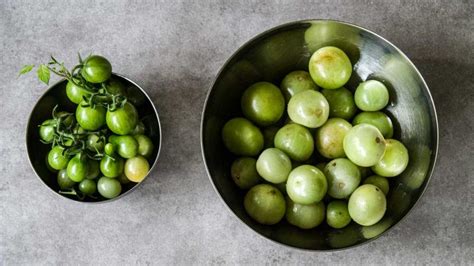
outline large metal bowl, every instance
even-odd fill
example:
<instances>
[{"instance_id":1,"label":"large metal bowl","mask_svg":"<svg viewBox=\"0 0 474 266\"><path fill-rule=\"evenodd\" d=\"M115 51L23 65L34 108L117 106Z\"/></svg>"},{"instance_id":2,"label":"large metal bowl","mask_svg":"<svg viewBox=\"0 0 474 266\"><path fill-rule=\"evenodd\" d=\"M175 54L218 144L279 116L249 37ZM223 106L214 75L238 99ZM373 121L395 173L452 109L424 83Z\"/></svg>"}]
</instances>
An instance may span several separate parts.
<instances>
[{"instance_id":1,"label":"large metal bowl","mask_svg":"<svg viewBox=\"0 0 474 266\"><path fill-rule=\"evenodd\" d=\"M203 156L210 179L217 192L234 214L245 224L262 236L288 246L311 250L332 250L353 247L378 237L399 222L413 207L425 190L434 167L438 148L438 123L434 104L427 85L417 69L402 51L380 36L359 26L331 20L307 20L284 24L260 34L246 43L232 55L219 72L210 90L204 107L201 128L201 141ZM369 227L363 227L352 222L348 227L339 230L323 225L311 230L300 230L283 221L273 226L263 226L252 220L246 213L243 206L243 199L245 192L238 189L230 178L230 166L235 157L226 150L221 139L221 129L225 122L234 117L242 115L240 108L240 98L244 90L253 83L259 81L268 81L278 85L284 76L291 71L299 69L307 70L309 58L316 49L328 45L337 46L347 53L354 67L353 75L346 87L353 90L360 81L371 79L381 80L388 86L390 93L390 103L386 110L393 120L395 129L394 138L400 139L408 148L411 162L401 176L390 179L390 192L387 197L388 201L388 209L384 218L376 225Z\"/></svg>"},{"instance_id":2,"label":"large metal bowl","mask_svg":"<svg viewBox=\"0 0 474 266\"><path fill-rule=\"evenodd\" d=\"M38 126L45 120L51 118L53 108L58 104L58 110L62 110L74 113L77 106L67 98L65 87L68 81L61 80L52 86L43 94L34 107L30 115L26 132L26 143L29 160L34 171L41 181L56 194L72 200L89 203L108 202L118 199L128 194L141 183L135 183L131 182L122 186L122 192L118 197L111 199L94 199L86 197L84 201L80 201L77 197L58 193L59 189L57 182L57 174L51 171L47 167L46 158L51 147L40 142ZM113 73L114 78L120 80L125 86L130 99L137 109L140 119L146 125L146 133L152 141L155 147L153 153L149 158L150 166L149 174L153 169L157 162L161 145L161 128L158 113L152 101L143 89L133 81L119 74Z\"/></svg>"}]
</instances>

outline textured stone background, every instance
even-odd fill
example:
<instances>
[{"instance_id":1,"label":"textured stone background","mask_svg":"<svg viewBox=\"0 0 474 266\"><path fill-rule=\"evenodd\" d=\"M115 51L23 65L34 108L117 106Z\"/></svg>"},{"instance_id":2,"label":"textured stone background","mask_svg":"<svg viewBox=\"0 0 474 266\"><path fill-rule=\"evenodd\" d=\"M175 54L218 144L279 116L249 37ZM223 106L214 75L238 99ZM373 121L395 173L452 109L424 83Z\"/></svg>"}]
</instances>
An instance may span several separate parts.
<instances>
[{"instance_id":1,"label":"textured stone background","mask_svg":"<svg viewBox=\"0 0 474 266\"><path fill-rule=\"evenodd\" d=\"M110 264L295 264L474 264L473 216L474 126L474 36L473 1L243 1L24 1L2 0L0 4L0 178L0 264ZM199 139L200 113L210 83L225 60L245 41L264 30L282 23L306 18L331 18L355 23L373 30L390 40L412 58L428 82L438 109L440 128L440 151L436 171L426 192L414 211L396 229L374 242L351 250L333 253L314 253L292 250L263 239L243 225L229 212L213 190L207 178L201 157ZM28 163L24 138L27 119L33 105L45 89L32 75L18 79L17 72L22 64L42 62L52 53L72 64L77 51L100 53L111 59L116 72L123 73L143 86L149 93L159 110L162 122L164 139L159 164L146 183L130 195L112 203L92 206L71 202L53 194L36 178Z\"/></svg>"}]
</instances>

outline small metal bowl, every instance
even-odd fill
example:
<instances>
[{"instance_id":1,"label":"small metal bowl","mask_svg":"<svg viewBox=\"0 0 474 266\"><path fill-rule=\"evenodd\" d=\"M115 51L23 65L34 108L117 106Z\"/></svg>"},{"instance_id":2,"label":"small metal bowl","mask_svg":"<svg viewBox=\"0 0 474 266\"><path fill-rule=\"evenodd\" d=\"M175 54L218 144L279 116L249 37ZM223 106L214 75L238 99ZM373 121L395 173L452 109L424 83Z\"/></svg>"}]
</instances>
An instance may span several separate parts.
<instances>
[{"instance_id":1,"label":"small metal bowl","mask_svg":"<svg viewBox=\"0 0 474 266\"><path fill-rule=\"evenodd\" d=\"M53 108L58 104L58 110L75 113L76 106L67 97L65 88L68 81L63 79L52 86L44 93L35 105L30 115L26 132L26 141L27 151L30 163L34 171L41 181L51 190L56 194L71 200L87 203L96 203L109 202L121 198L130 193L143 182L135 183L122 184L122 193L114 199L94 199L87 197L83 200L79 200L77 197L58 193L59 189L57 182L57 171L56 173L48 169L47 162L47 155L51 147L40 142L39 131L38 125L47 119L51 118ZM158 113L152 101L145 91L138 85L129 79L119 74L113 73L113 77L119 80L125 85L127 93L131 99L137 110L140 118L146 127L146 133L150 138L154 145L154 150L149 160L151 166L147 176L151 173L158 160L161 144L161 127Z\"/></svg>"},{"instance_id":2,"label":"small metal bowl","mask_svg":"<svg viewBox=\"0 0 474 266\"><path fill-rule=\"evenodd\" d=\"M417 69L402 51L380 36L361 27L347 23L330 20L306 20L285 24L269 30L260 34L246 43L231 56L219 72L210 90L204 107L201 128L201 141L203 157L210 180L217 192L232 212L245 224L259 234L273 241L292 247L309 250L337 250L356 246L376 238L399 222L413 207L425 190L434 168L438 149L438 123L434 104L427 85ZM354 222L342 229L334 229L324 224L312 230L302 230L290 225L284 219L275 226L260 225L247 215L243 206L243 198L246 192L237 188L230 176L230 166L235 157L225 149L221 139L221 129L225 122L234 117L242 116L240 108L240 98L244 90L250 85L259 81L268 81L278 85L286 74L294 70L307 70L308 62L312 53L321 47L330 45L340 47L349 57L354 67L353 75L345 87L354 90L361 80L378 79L386 84L390 92L390 103L385 112L392 118L395 129L394 138L399 139L408 147L410 159L409 166L400 177L390 178L390 191L387 196L388 206L385 217L376 225L368 227L360 226Z\"/></svg>"}]
</instances>

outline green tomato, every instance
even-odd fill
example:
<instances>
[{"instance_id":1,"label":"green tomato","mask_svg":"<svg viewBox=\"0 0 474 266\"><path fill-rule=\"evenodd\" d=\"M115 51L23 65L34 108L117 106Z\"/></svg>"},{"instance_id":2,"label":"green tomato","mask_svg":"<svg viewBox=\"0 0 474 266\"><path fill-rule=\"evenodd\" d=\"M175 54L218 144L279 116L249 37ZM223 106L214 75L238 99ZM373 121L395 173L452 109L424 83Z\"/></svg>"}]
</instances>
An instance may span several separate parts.
<instances>
[{"instance_id":1,"label":"green tomato","mask_svg":"<svg viewBox=\"0 0 474 266\"><path fill-rule=\"evenodd\" d=\"M112 71L112 67L109 61L105 58L101 56L97 55L92 55L87 58L84 62L81 70L81 74L85 80L91 83L100 83L104 82L110 78Z\"/></svg>"},{"instance_id":2,"label":"green tomato","mask_svg":"<svg viewBox=\"0 0 474 266\"><path fill-rule=\"evenodd\" d=\"M136 156L138 152L138 143L136 139L132 136L128 135L122 136L111 135L109 138L109 142L113 144L116 148L116 152L123 158L127 158L125 159L131 158Z\"/></svg>"},{"instance_id":3,"label":"green tomato","mask_svg":"<svg viewBox=\"0 0 474 266\"><path fill-rule=\"evenodd\" d=\"M285 76L281 83L280 88L287 102L288 102L291 97L296 94L302 91L309 90L318 90L317 85L313 81L311 77L308 72L304 71L293 71Z\"/></svg>"},{"instance_id":4,"label":"green tomato","mask_svg":"<svg viewBox=\"0 0 474 266\"><path fill-rule=\"evenodd\" d=\"M302 204L310 204L318 202L322 200L326 194L328 186L326 178L321 170L315 167L310 165L302 165L292 170L288 177L287 183L286 187L288 195L294 202Z\"/></svg>"},{"instance_id":5,"label":"green tomato","mask_svg":"<svg viewBox=\"0 0 474 266\"><path fill-rule=\"evenodd\" d=\"M310 229L316 227L321 224L324 220L325 216L325 206L323 202L314 203L306 205L300 204L294 202L288 197L286 202L287 206L286 213L286 218L289 223L298 227L302 229Z\"/></svg>"},{"instance_id":6,"label":"green tomato","mask_svg":"<svg viewBox=\"0 0 474 266\"><path fill-rule=\"evenodd\" d=\"M277 184L282 183L286 181L290 172L292 168L291 160L289 158L285 153L280 150L276 148L268 148L261 153L256 163L256 169L259 175L268 182Z\"/></svg>"},{"instance_id":7,"label":"green tomato","mask_svg":"<svg viewBox=\"0 0 474 266\"><path fill-rule=\"evenodd\" d=\"M131 182L130 181L126 176L125 173L123 173L117 178L119 182L123 185L123 184L127 184Z\"/></svg>"},{"instance_id":8,"label":"green tomato","mask_svg":"<svg viewBox=\"0 0 474 266\"><path fill-rule=\"evenodd\" d=\"M355 102L358 108L364 111L377 111L382 109L388 104L389 100L389 93L387 89L384 84L378 81L374 80L371 80L360 83L355 92L354 96Z\"/></svg>"},{"instance_id":9,"label":"green tomato","mask_svg":"<svg viewBox=\"0 0 474 266\"><path fill-rule=\"evenodd\" d=\"M153 143L150 138L145 135L140 134L138 135L134 135L134 137L136 140L138 144L138 155L144 156L146 158L150 157L153 151L154 147Z\"/></svg>"},{"instance_id":10,"label":"green tomato","mask_svg":"<svg viewBox=\"0 0 474 266\"><path fill-rule=\"evenodd\" d=\"M113 157L109 155L105 155L101 160L100 165L100 169L103 175L107 177L114 178L120 175L123 171L124 167L124 163L123 159L118 156Z\"/></svg>"},{"instance_id":11,"label":"green tomato","mask_svg":"<svg viewBox=\"0 0 474 266\"><path fill-rule=\"evenodd\" d=\"M69 157L63 155L64 148L63 150L63 148L59 146L54 146L48 154L48 163L50 167L56 170L60 170L67 167L69 161Z\"/></svg>"},{"instance_id":12,"label":"green tomato","mask_svg":"<svg viewBox=\"0 0 474 266\"><path fill-rule=\"evenodd\" d=\"M321 91L326 98L328 102L330 107L330 111L329 116L334 117L342 118L348 120L352 118L355 114L357 110L354 100L353 94L347 89L343 87L336 89L325 89Z\"/></svg>"},{"instance_id":13,"label":"green tomato","mask_svg":"<svg viewBox=\"0 0 474 266\"><path fill-rule=\"evenodd\" d=\"M319 127L324 124L327 120L329 116L329 104L324 96L319 92L311 90L307 90L294 95L289 102L287 111L290 118L294 123L300 124L309 128L315 128Z\"/></svg>"},{"instance_id":14,"label":"green tomato","mask_svg":"<svg viewBox=\"0 0 474 266\"><path fill-rule=\"evenodd\" d=\"M95 106L95 108L90 106L86 107L82 106L87 103L82 102L77 106L76 113L76 119L78 123L82 128L86 130L93 131L97 130L102 127L105 123L106 113L106 109L102 106Z\"/></svg>"},{"instance_id":15,"label":"green tomato","mask_svg":"<svg viewBox=\"0 0 474 266\"><path fill-rule=\"evenodd\" d=\"M263 129L264 145L264 149L274 147L274 139L276 134L279 129L279 128L275 126L271 126Z\"/></svg>"},{"instance_id":16,"label":"green tomato","mask_svg":"<svg viewBox=\"0 0 474 266\"><path fill-rule=\"evenodd\" d=\"M339 158L331 161L325 166L324 173L328 182L328 194L332 197L337 199L341 199L348 198L359 185L361 180L360 173L358 167L346 158Z\"/></svg>"},{"instance_id":17,"label":"green tomato","mask_svg":"<svg viewBox=\"0 0 474 266\"><path fill-rule=\"evenodd\" d=\"M309 61L309 72L312 78L317 85L325 89L336 89L342 87L349 79L352 73L352 65L346 54L339 48L331 46L327 46L319 49L312 55Z\"/></svg>"},{"instance_id":18,"label":"green tomato","mask_svg":"<svg viewBox=\"0 0 474 266\"><path fill-rule=\"evenodd\" d=\"M386 142L386 148L385 153L381 159L371 168L374 173L381 176L388 177L392 177L396 176L400 174L405 170L408 165L409 160L409 156L408 151L404 145L400 142L394 139L387 139Z\"/></svg>"},{"instance_id":19,"label":"green tomato","mask_svg":"<svg viewBox=\"0 0 474 266\"><path fill-rule=\"evenodd\" d=\"M88 179L94 179L99 176L100 173L100 169L99 162L94 160L88 160L88 164L87 162L88 167L88 171L86 177Z\"/></svg>"},{"instance_id":20,"label":"green tomato","mask_svg":"<svg viewBox=\"0 0 474 266\"><path fill-rule=\"evenodd\" d=\"M387 178L376 175L374 175L369 177L364 180L363 184L371 184L376 186L386 195L388 194L389 190L389 183L387 179Z\"/></svg>"},{"instance_id":21,"label":"green tomato","mask_svg":"<svg viewBox=\"0 0 474 266\"><path fill-rule=\"evenodd\" d=\"M49 120L46 120L41 124L39 128L39 132L40 138L44 141L48 143L52 142L54 137L55 131L55 120L51 119L47 119Z\"/></svg>"},{"instance_id":22,"label":"green tomato","mask_svg":"<svg viewBox=\"0 0 474 266\"><path fill-rule=\"evenodd\" d=\"M94 134L91 134L87 136L86 147L91 151L95 152L97 151L102 152L104 148L105 144L103 139L101 139L98 135Z\"/></svg>"},{"instance_id":23,"label":"green tomato","mask_svg":"<svg viewBox=\"0 0 474 266\"><path fill-rule=\"evenodd\" d=\"M117 78L111 77L106 83L107 92L113 95L125 95L126 93L125 85L119 80Z\"/></svg>"},{"instance_id":24,"label":"green tomato","mask_svg":"<svg viewBox=\"0 0 474 266\"><path fill-rule=\"evenodd\" d=\"M264 141L263 136L259 128L254 125L248 120L244 118L235 118L228 121L224 126L222 130L222 138L224 143L228 150L236 155L245 156L254 156L258 155L263 148Z\"/></svg>"},{"instance_id":25,"label":"green tomato","mask_svg":"<svg viewBox=\"0 0 474 266\"><path fill-rule=\"evenodd\" d=\"M352 122L354 126L355 125L361 124L363 123L370 124L376 127L377 127L384 137L385 138L391 138L393 135L393 125L391 120L387 115L382 112L377 111L375 112L362 112L355 116Z\"/></svg>"},{"instance_id":26,"label":"green tomato","mask_svg":"<svg viewBox=\"0 0 474 266\"><path fill-rule=\"evenodd\" d=\"M119 135L127 135L131 133L135 128L138 122L138 113L134 106L131 103L127 102L124 106L113 111L107 111L106 116L106 121L107 125L112 132Z\"/></svg>"},{"instance_id":27,"label":"green tomato","mask_svg":"<svg viewBox=\"0 0 474 266\"><path fill-rule=\"evenodd\" d=\"M361 232L364 238L366 239L370 239L375 237L381 234L387 230L393 223L393 222L392 218L386 217L388 218L383 218L382 220L375 224L371 226L365 226L361 228Z\"/></svg>"},{"instance_id":28,"label":"green tomato","mask_svg":"<svg viewBox=\"0 0 474 266\"><path fill-rule=\"evenodd\" d=\"M138 121L138 122L135 128L134 129L130 134L133 135L141 135L145 134L145 126L143 122L142 121Z\"/></svg>"},{"instance_id":29,"label":"green tomato","mask_svg":"<svg viewBox=\"0 0 474 266\"><path fill-rule=\"evenodd\" d=\"M263 126L271 125L279 120L283 114L285 107L285 100L280 90L274 85L268 82L259 82L254 84L245 90L241 99L241 106L243 114L249 119L258 125Z\"/></svg>"},{"instance_id":30,"label":"green tomato","mask_svg":"<svg viewBox=\"0 0 474 266\"><path fill-rule=\"evenodd\" d=\"M354 163L363 167L369 167L377 164L385 153L386 145L385 139L377 128L369 124L360 124L351 128L344 139L343 144L345 155Z\"/></svg>"},{"instance_id":31,"label":"green tomato","mask_svg":"<svg viewBox=\"0 0 474 266\"><path fill-rule=\"evenodd\" d=\"M57 181L60 188L60 189L64 190L65 189L71 189L76 183L67 176L67 169L62 169L58 172L57 177Z\"/></svg>"},{"instance_id":32,"label":"green tomato","mask_svg":"<svg viewBox=\"0 0 474 266\"><path fill-rule=\"evenodd\" d=\"M350 123L343 119L339 118L331 118L321 127L316 131L315 138L315 142L316 148L320 154L326 158L332 159L334 158L345 157L345 154L343 146L343 142L346 135L352 127Z\"/></svg>"},{"instance_id":33,"label":"green tomato","mask_svg":"<svg viewBox=\"0 0 474 266\"><path fill-rule=\"evenodd\" d=\"M244 199L244 207L249 216L258 222L262 224L268 225L272 225L277 223L284 217L286 209L286 205L285 200L282 194L278 189L271 185L267 184L260 184L251 188L247 193Z\"/></svg>"},{"instance_id":34,"label":"green tomato","mask_svg":"<svg viewBox=\"0 0 474 266\"><path fill-rule=\"evenodd\" d=\"M79 190L85 194L86 195L90 195L94 194L97 190L97 186L95 181L89 179L85 179L79 183Z\"/></svg>"},{"instance_id":35,"label":"green tomato","mask_svg":"<svg viewBox=\"0 0 474 266\"><path fill-rule=\"evenodd\" d=\"M375 224L382 219L385 213L386 209L386 199L384 193L377 187L373 185L369 184L365 184L356 189L352 194L349 200L348 207L349 213L352 219L357 223L364 226L369 226Z\"/></svg>"},{"instance_id":36,"label":"green tomato","mask_svg":"<svg viewBox=\"0 0 474 266\"><path fill-rule=\"evenodd\" d=\"M120 182L116 179L105 177L101 177L98 181L97 185L97 189L100 195L104 197L109 199L117 197L121 192L122 188Z\"/></svg>"},{"instance_id":37,"label":"green tomato","mask_svg":"<svg viewBox=\"0 0 474 266\"><path fill-rule=\"evenodd\" d=\"M67 174L69 178L75 182L80 182L85 179L88 174L88 165L86 160L84 157L86 156L81 156L81 154L77 154L68 162L67 169Z\"/></svg>"},{"instance_id":38,"label":"green tomato","mask_svg":"<svg viewBox=\"0 0 474 266\"><path fill-rule=\"evenodd\" d=\"M314 141L312 136L308 129L300 125L296 124L287 124L280 129L276 134L274 140L274 146L287 154L292 160L299 161L304 161L310 158L314 150Z\"/></svg>"},{"instance_id":39,"label":"green tomato","mask_svg":"<svg viewBox=\"0 0 474 266\"><path fill-rule=\"evenodd\" d=\"M326 219L328 225L334 228L338 229L346 227L351 221L351 218L349 214L347 202L338 200L334 201L332 201L328 204L327 208Z\"/></svg>"},{"instance_id":40,"label":"green tomato","mask_svg":"<svg viewBox=\"0 0 474 266\"><path fill-rule=\"evenodd\" d=\"M107 143L104 147L104 151L106 155L113 156L115 152L115 146L111 143Z\"/></svg>"},{"instance_id":41,"label":"green tomato","mask_svg":"<svg viewBox=\"0 0 474 266\"><path fill-rule=\"evenodd\" d=\"M137 156L126 160L124 170L124 172L126 176L130 181L138 183L142 181L147 175L150 169L149 163L148 162L144 157L140 156Z\"/></svg>"},{"instance_id":42,"label":"green tomato","mask_svg":"<svg viewBox=\"0 0 474 266\"><path fill-rule=\"evenodd\" d=\"M231 170L231 175L232 179L239 188L244 189L248 189L260 183L261 179L256 169L256 159L249 157L242 157L237 159L232 163Z\"/></svg>"},{"instance_id":43,"label":"green tomato","mask_svg":"<svg viewBox=\"0 0 474 266\"><path fill-rule=\"evenodd\" d=\"M83 88L79 86L78 86L71 81L68 81L67 85L66 86L66 92L67 96L72 103L78 104L82 102L84 98L90 95L90 92Z\"/></svg>"}]
</instances>

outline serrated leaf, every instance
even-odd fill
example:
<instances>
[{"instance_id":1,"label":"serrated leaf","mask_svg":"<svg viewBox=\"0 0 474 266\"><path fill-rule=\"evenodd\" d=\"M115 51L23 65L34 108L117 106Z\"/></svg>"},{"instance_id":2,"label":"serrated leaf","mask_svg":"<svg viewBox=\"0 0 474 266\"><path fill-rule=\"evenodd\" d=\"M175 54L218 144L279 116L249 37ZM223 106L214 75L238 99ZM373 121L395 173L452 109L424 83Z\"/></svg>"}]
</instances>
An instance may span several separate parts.
<instances>
[{"instance_id":1,"label":"serrated leaf","mask_svg":"<svg viewBox=\"0 0 474 266\"><path fill-rule=\"evenodd\" d=\"M50 76L50 71L46 65L42 64L38 67L37 74L39 79L47 85L49 84Z\"/></svg>"},{"instance_id":2,"label":"serrated leaf","mask_svg":"<svg viewBox=\"0 0 474 266\"><path fill-rule=\"evenodd\" d=\"M34 65L26 65L24 66L23 66L21 70L19 72L19 76L27 73L31 71L34 67Z\"/></svg>"}]
</instances>

